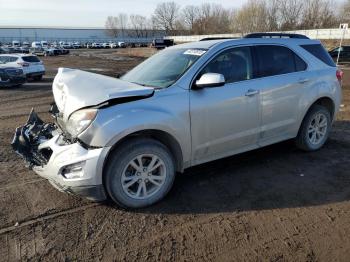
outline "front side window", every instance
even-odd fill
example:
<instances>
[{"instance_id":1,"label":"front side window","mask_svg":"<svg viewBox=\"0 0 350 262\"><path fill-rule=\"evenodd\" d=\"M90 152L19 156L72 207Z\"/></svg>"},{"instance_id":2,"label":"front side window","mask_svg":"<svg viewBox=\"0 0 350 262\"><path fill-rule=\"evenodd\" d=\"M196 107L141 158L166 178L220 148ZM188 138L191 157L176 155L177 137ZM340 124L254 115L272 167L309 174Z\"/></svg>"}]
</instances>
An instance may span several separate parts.
<instances>
[{"instance_id":1,"label":"front side window","mask_svg":"<svg viewBox=\"0 0 350 262\"><path fill-rule=\"evenodd\" d=\"M157 88L165 88L173 84L207 51L204 49L174 49L166 49L153 56L133 69L122 77L120 78L123 80L146 86L149 86Z\"/></svg>"},{"instance_id":2,"label":"front side window","mask_svg":"<svg viewBox=\"0 0 350 262\"><path fill-rule=\"evenodd\" d=\"M1 62L4 63L8 63L9 62L9 58L11 57L5 56L1 56L0 59Z\"/></svg>"},{"instance_id":3,"label":"front side window","mask_svg":"<svg viewBox=\"0 0 350 262\"><path fill-rule=\"evenodd\" d=\"M281 46L268 45L264 46L255 46L258 59L258 71L259 77L264 77L284 74L301 71L305 70L307 66L305 62L292 51L288 48Z\"/></svg>"},{"instance_id":4,"label":"front side window","mask_svg":"<svg viewBox=\"0 0 350 262\"><path fill-rule=\"evenodd\" d=\"M209 64L205 66L205 68L201 71L200 76L206 73L217 73L222 74L225 78L225 83L231 83L246 80L253 79L253 71L251 50L250 47L237 47L224 51L213 59Z\"/></svg>"}]
</instances>

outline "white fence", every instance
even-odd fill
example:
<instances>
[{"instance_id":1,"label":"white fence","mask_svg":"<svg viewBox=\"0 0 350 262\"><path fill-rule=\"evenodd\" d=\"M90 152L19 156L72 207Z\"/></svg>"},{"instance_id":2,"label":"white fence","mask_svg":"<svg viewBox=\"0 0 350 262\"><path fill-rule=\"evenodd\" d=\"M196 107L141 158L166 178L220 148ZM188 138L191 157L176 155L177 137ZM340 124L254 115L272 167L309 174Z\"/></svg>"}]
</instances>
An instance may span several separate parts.
<instances>
[{"instance_id":1,"label":"white fence","mask_svg":"<svg viewBox=\"0 0 350 262\"><path fill-rule=\"evenodd\" d=\"M288 31L278 32L281 33L291 33L302 34L307 36L312 39L339 39L342 37L343 33L343 29L314 29L312 30L302 30ZM176 42L178 43L185 42L191 42L198 41L204 38L214 37L235 38L239 38L243 36L243 35L239 33L234 33L236 34L220 34L204 35L200 35L178 36L169 36L164 38L168 39L172 39ZM350 39L350 32L349 30L345 30L344 39Z\"/></svg>"}]
</instances>

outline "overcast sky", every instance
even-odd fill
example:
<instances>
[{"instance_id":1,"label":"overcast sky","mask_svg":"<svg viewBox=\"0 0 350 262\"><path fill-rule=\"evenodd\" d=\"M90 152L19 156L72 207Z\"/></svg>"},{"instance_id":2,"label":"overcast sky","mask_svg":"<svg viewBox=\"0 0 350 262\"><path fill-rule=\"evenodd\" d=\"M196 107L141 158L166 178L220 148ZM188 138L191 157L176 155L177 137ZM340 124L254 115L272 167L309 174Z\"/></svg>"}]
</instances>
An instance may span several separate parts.
<instances>
[{"instance_id":1,"label":"overcast sky","mask_svg":"<svg viewBox=\"0 0 350 262\"><path fill-rule=\"evenodd\" d=\"M139 14L146 16L150 16L158 3L165 2L160 0L56 0L0 0L0 26L59 26L82 27L103 27L107 16L112 15L116 15L121 12ZM199 0L177 0L176 2L182 6L190 4L195 5L199 5L205 2L209 2L221 4L225 7L239 7L247 0L211 0L207 1Z\"/></svg>"}]
</instances>

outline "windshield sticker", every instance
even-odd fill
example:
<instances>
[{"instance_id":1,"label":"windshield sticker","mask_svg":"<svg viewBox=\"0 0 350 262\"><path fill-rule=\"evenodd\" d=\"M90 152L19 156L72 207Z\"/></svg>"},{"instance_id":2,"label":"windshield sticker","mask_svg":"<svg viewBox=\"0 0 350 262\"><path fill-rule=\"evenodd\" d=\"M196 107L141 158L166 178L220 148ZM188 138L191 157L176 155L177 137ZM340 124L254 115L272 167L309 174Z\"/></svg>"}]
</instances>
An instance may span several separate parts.
<instances>
[{"instance_id":1,"label":"windshield sticker","mask_svg":"<svg viewBox=\"0 0 350 262\"><path fill-rule=\"evenodd\" d=\"M202 56L206 51L207 50L193 49L189 49L190 50L186 50L184 53L185 55L189 55Z\"/></svg>"}]
</instances>

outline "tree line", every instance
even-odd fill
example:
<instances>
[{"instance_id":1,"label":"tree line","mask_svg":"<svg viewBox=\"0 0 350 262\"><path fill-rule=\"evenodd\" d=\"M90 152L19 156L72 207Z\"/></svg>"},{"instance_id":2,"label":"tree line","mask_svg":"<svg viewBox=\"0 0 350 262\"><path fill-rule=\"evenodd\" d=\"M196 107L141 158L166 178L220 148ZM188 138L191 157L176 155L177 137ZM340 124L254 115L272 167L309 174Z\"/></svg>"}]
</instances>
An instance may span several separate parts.
<instances>
[{"instance_id":1,"label":"tree line","mask_svg":"<svg viewBox=\"0 0 350 262\"><path fill-rule=\"evenodd\" d=\"M193 5L189 5L182 7L175 2L167 2L159 3L150 17L134 14L128 15L120 12L117 16L108 16L105 26L109 34L114 36L123 35L138 37L148 37L153 31L160 30L165 31L167 35L213 34L224 33L241 33L273 31L282 31L306 29L331 28L337 28L341 22L349 22L350 18L350 0L341 4L337 3L332 0L248 0L241 8L226 8L219 4L205 3L199 6Z\"/></svg>"}]
</instances>

